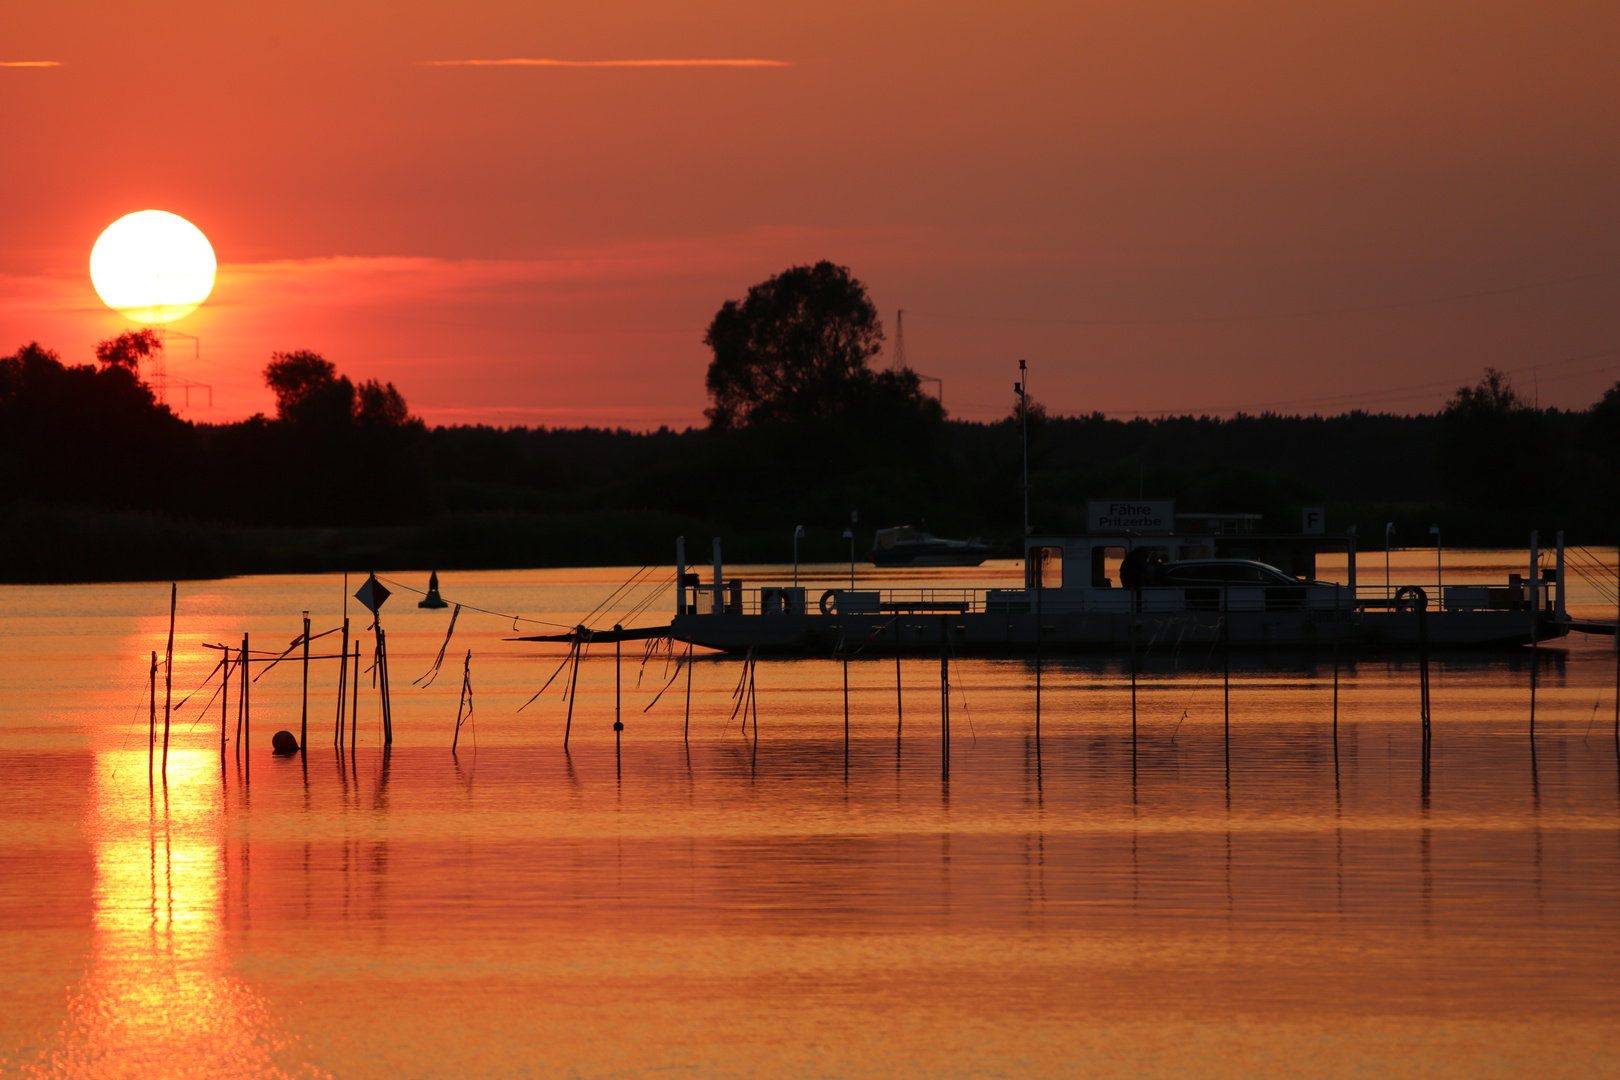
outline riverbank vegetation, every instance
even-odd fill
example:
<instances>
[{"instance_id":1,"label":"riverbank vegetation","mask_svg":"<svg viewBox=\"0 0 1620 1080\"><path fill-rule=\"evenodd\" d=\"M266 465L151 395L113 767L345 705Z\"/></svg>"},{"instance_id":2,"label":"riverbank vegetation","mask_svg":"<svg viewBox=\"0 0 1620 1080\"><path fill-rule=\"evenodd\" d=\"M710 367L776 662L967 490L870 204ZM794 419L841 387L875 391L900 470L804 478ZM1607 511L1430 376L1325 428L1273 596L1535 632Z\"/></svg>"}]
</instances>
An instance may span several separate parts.
<instances>
[{"instance_id":1,"label":"riverbank vegetation","mask_svg":"<svg viewBox=\"0 0 1620 1080\"><path fill-rule=\"evenodd\" d=\"M0 579L17 583L148 579L294 571L481 568L654 563L672 558L674 537L724 536L729 561L786 562L795 525L806 526L805 560L848 558L842 533L856 510L861 551L875 528L909 522L952 537L981 536L1013 557L1022 531L1021 438L1016 410L993 424L951 420L908 370L874 371L882 330L847 270L822 264L773 277L757 302L728 303L711 327L710 425L644 432L590 428L426 427L391 384L353 383L312 351L274 353L265 371L278 411L227 425L180 420L139 377L140 335L103 342L95 363L75 364L34 343L0 359ZM1030 519L1037 529L1081 529L1086 498L1174 497L1181 512L1259 512L1268 530L1293 531L1304 507L1325 507L1331 532L1355 526L1369 548L1394 521L1397 541L1424 546L1438 523L1449 546L1523 544L1530 529L1565 529L1577 543L1614 543L1620 534L1620 383L1586 411L1533 408L1500 373L1487 371L1478 386L1462 387L1444 410L1429 415L1247 416L1118 420L1100 416L1031 416Z\"/></svg>"}]
</instances>

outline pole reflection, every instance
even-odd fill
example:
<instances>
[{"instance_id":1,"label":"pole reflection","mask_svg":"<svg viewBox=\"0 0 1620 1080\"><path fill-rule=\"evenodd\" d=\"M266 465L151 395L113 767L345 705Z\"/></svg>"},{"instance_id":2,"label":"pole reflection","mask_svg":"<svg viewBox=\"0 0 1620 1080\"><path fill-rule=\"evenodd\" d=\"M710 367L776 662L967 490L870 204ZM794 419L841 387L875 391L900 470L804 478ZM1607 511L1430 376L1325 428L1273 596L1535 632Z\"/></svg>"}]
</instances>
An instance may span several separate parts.
<instances>
[{"instance_id":1,"label":"pole reflection","mask_svg":"<svg viewBox=\"0 0 1620 1080\"><path fill-rule=\"evenodd\" d=\"M149 790L136 753L108 752L96 755L85 825L94 861L91 956L86 975L69 991L65 1021L51 1044L27 1073L37 1076L208 1076L317 1075L315 1070L298 1062L298 1041L287 1034L264 998L233 973L225 938L229 869L226 846L224 797L215 775L221 766L210 751L171 750L167 783Z\"/></svg>"}]
</instances>

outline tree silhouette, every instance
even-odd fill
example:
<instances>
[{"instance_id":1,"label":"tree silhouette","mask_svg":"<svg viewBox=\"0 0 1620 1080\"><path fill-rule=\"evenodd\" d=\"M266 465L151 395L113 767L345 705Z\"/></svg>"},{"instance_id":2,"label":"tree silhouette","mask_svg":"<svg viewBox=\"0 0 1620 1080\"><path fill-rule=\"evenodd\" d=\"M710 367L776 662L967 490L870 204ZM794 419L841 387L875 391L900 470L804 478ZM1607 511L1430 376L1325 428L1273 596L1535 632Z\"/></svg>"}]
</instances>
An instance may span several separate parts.
<instances>
[{"instance_id":1,"label":"tree silhouette","mask_svg":"<svg viewBox=\"0 0 1620 1080\"><path fill-rule=\"evenodd\" d=\"M363 425L382 427L400 427L409 423L411 419L404 399L391 382L384 385L373 379L364 381L358 388L354 409L354 418Z\"/></svg>"},{"instance_id":2,"label":"tree silhouette","mask_svg":"<svg viewBox=\"0 0 1620 1080\"><path fill-rule=\"evenodd\" d=\"M278 418L306 428L345 428L355 423L371 429L404 427L412 422L405 400L392 383L365 380L357 389L347 377L337 375L335 366L319 354L306 350L274 353L264 372L265 383L276 393Z\"/></svg>"},{"instance_id":3,"label":"tree silhouette","mask_svg":"<svg viewBox=\"0 0 1620 1080\"><path fill-rule=\"evenodd\" d=\"M1505 373L1488 367L1478 385L1460 388L1440 416L1439 462L1442 480L1453 499L1476 507L1506 509L1521 520L1532 521L1560 504L1572 474L1567 463L1569 434L1555 411L1535 408L1514 389Z\"/></svg>"},{"instance_id":4,"label":"tree silhouette","mask_svg":"<svg viewBox=\"0 0 1620 1080\"><path fill-rule=\"evenodd\" d=\"M727 301L711 322L704 340L714 353L705 382L713 404L705 411L713 429L724 430L770 421L789 421L838 416L875 392L912 400L920 396L914 372L874 374L866 362L880 350L885 335L864 285L845 268L823 260L812 266L795 266L749 289L745 301Z\"/></svg>"},{"instance_id":5,"label":"tree silhouette","mask_svg":"<svg viewBox=\"0 0 1620 1080\"><path fill-rule=\"evenodd\" d=\"M338 378L334 364L309 349L289 352L275 352L264 370L264 381L276 395L278 419L299 423L324 421L341 423L347 421L353 410L354 388L347 378Z\"/></svg>"},{"instance_id":6,"label":"tree silhouette","mask_svg":"<svg viewBox=\"0 0 1620 1080\"><path fill-rule=\"evenodd\" d=\"M162 343L155 331L148 327L135 331L128 331L96 344L95 355L101 364L108 367L123 367L132 372L137 371L140 360L163 348Z\"/></svg>"}]
</instances>

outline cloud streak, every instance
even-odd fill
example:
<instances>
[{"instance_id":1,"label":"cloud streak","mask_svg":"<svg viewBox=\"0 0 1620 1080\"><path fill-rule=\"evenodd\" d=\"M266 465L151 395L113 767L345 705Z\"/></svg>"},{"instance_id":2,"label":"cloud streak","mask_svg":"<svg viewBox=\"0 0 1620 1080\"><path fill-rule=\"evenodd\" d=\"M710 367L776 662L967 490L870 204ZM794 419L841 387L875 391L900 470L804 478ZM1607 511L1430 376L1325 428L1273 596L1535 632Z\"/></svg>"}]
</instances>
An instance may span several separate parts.
<instances>
[{"instance_id":1,"label":"cloud streak","mask_svg":"<svg viewBox=\"0 0 1620 1080\"><path fill-rule=\"evenodd\" d=\"M544 58L509 58L500 59L436 60L420 61L418 66L447 67L550 67L573 68L780 68L793 66L791 62L771 59L744 58L734 59L633 59L611 60L571 60Z\"/></svg>"},{"instance_id":2,"label":"cloud streak","mask_svg":"<svg viewBox=\"0 0 1620 1080\"><path fill-rule=\"evenodd\" d=\"M49 68L62 66L61 61L47 60L37 60L35 61L0 61L0 68Z\"/></svg>"}]
</instances>

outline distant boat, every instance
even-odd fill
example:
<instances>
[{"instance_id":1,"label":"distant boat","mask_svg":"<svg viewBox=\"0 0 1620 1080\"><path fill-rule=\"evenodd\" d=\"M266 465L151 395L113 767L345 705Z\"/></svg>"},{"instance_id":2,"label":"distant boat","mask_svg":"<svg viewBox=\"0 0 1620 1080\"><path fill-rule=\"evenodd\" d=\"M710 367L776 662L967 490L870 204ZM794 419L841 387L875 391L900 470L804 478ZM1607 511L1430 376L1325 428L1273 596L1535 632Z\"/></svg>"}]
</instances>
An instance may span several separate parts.
<instances>
[{"instance_id":1,"label":"distant boat","mask_svg":"<svg viewBox=\"0 0 1620 1080\"><path fill-rule=\"evenodd\" d=\"M921 567L977 567L994 554L994 549L975 537L965 541L939 538L908 525L877 530L873 548L866 558L873 564L884 567L916 566Z\"/></svg>"}]
</instances>

